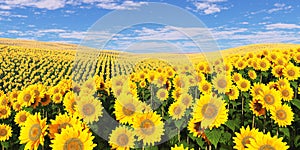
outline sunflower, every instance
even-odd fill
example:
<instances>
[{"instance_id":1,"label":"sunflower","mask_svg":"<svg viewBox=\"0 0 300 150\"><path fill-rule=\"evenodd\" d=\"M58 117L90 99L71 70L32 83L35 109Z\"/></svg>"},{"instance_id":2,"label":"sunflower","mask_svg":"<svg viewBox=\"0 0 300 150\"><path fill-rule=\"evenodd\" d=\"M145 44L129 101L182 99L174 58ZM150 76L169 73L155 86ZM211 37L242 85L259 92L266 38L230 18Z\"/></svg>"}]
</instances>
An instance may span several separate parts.
<instances>
[{"instance_id":1,"label":"sunflower","mask_svg":"<svg viewBox=\"0 0 300 150\"><path fill-rule=\"evenodd\" d=\"M284 78L279 78L277 82L277 83L279 87L279 89L282 87L286 86L290 87L290 81L288 79Z\"/></svg>"},{"instance_id":2,"label":"sunflower","mask_svg":"<svg viewBox=\"0 0 300 150\"><path fill-rule=\"evenodd\" d=\"M52 141L51 139L52 145L49 146L53 148L54 149L62 149L66 150L83 149L92 149L97 146L97 145L93 143L94 135L93 137L91 132L89 132L89 129L82 129L82 127L75 127L65 126L67 127L63 130L62 130L60 134L56 134L54 139Z\"/></svg>"},{"instance_id":3,"label":"sunflower","mask_svg":"<svg viewBox=\"0 0 300 150\"><path fill-rule=\"evenodd\" d=\"M238 82L241 78L242 80L242 75L236 72L232 75L232 79L234 82Z\"/></svg>"},{"instance_id":4,"label":"sunflower","mask_svg":"<svg viewBox=\"0 0 300 150\"><path fill-rule=\"evenodd\" d=\"M63 95L61 93L57 93L52 96L52 101L57 104L61 103L63 99Z\"/></svg>"},{"instance_id":5,"label":"sunflower","mask_svg":"<svg viewBox=\"0 0 300 150\"><path fill-rule=\"evenodd\" d=\"M249 81L246 79L243 78L241 79L237 82L237 86L240 90L245 92L249 90L250 88L250 81Z\"/></svg>"},{"instance_id":6,"label":"sunflower","mask_svg":"<svg viewBox=\"0 0 300 150\"><path fill-rule=\"evenodd\" d=\"M181 94L178 100L179 103L181 104L186 108L188 108L192 106L193 101L193 97L189 94L186 92L182 94Z\"/></svg>"},{"instance_id":7,"label":"sunflower","mask_svg":"<svg viewBox=\"0 0 300 150\"><path fill-rule=\"evenodd\" d=\"M16 111L20 111L22 108L22 104L18 101L17 101L13 103L13 110Z\"/></svg>"},{"instance_id":8,"label":"sunflower","mask_svg":"<svg viewBox=\"0 0 300 150\"><path fill-rule=\"evenodd\" d=\"M249 126L246 127L246 129L242 126L241 130L240 128L240 133L235 132L236 137L233 137L233 139L235 144L236 145L232 148L240 150L245 150L243 149L247 148L247 144L250 144L250 139L252 139L256 140L255 137L259 134L263 134L259 132L258 129L253 128L252 130L251 128L251 131Z\"/></svg>"},{"instance_id":9,"label":"sunflower","mask_svg":"<svg viewBox=\"0 0 300 150\"><path fill-rule=\"evenodd\" d=\"M263 59L258 59L259 61L258 62L258 66L259 70L263 71L267 71L270 67L271 65L269 61L265 58L261 58Z\"/></svg>"},{"instance_id":10,"label":"sunflower","mask_svg":"<svg viewBox=\"0 0 300 150\"><path fill-rule=\"evenodd\" d=\"M0 119L4 119L8 118L11 114L11 108L8 106L0 106Z\"/></svg>"},{"instance_id":11,"label":"sunflower","mask_svg":"<svg viewBox=\"0 0 300 150\"><path fill-rule=\"evenodd\" d=\"M300 63L300 53L295 53L293 57L293 59L296 61L294 62Z\"/></svg>"},{"instance_id":12,"label":"sunflower","mask_svg":"<svg viewBox=\"0 0 300 150\"><path fill-rule=\"evenodd\" d=\"M55 138L55 134L57 133L60 134L62 130L63 129L64 129L68 126L72 127L78 125L80 126L81 125L77 119L73 117L66 114L60 114L56 116L55 120L51 120L51 124L49 126L49 136L51 139Z\"/></svg>"},{"instance_id":13,"label":"sunflower","mask_svg":"<svg viewBox=\"0 0 300 150\"><path fill-rule=\"evenodd\" d=\"M253 70L249 70L248 73L249 78L253 80L257 78L257 75L255 71Z\"/></svg>"},{"instance_id":14,"label":"sunflower","mask_svg":"<svg viewBox=\"0 0 300 150\"><path fill-rule=\"evenodd\" d=\"M207 128L207 127L211 129L214 127L218 128L221 124L223 124L227 121L228 117L228 110L226 109L226 105L225 103L220 97L207 95L204 95L200 97L200 100L198 100L194 109L194 115L193 115L196 120L196 121L201 122L201 128Z\"/></svg>"},{"instance_id":15,"label":"sunflower","mask_svg":"<svg viewBox=\"0 0 300 150\"><path fill-rule=\"evenodd\" d=\"M24 150L25 149L33 149L37 150L39 146L39 144L44 145L44 138L47 133L46 130L48 126L47 127L46 122L47 118L43 119L41 119L40 113L35 113L37 114L28 116L23 127L21 127L19 139L20 140L20 144L22 144L26 143Z\"/></svg>"},{"instance_id":16,"label":"sunflower","mask_svg":"<svg viewBox=\"0 0 300 150\"><path fill-rule=\"evenodd\" d=\"M23 92L22 90L18 96L18 101L25 105L26 106L30 106L32 102L33 104L34 102L34 91L33 91L29 89L24 89Z\"/></svg>"},{"instance_id":17,"label":"sunflower","mask_svg":"<svg viewBox=\"0 0 300 150\"><path fill-rule=\"evenodd\" d=\"M230 77L231 76L217 75L213 80L212 82L213 86L218 92L219 94L229 92L230 88L232 84Z\"/></svg>"},{"instance_id":18,"label":"sunflower","mask_svg":"<svg viewBox=\"0 0 300 150\"><path fill-rule=\"evenodd\" d=\"M290 63L290 64L287 65L283 70L283 75L289 80L297 80L299 78L300 74L299 67L295 66L294 65Z\"/></svg>"},{"instance_id":19,"label":"sunflower","mask_svg":"<svg viewBox=\"0 0 300 150\"><path fill-rule=\"evenodd\" d=\"M137 133L138 139L139 140L143 140L143 144L146 145L150 145L150 146L154 144L154 142L159 142L161 139L161 137L164 133L164 124L162 120L161 116L160 116L154 112L150 112L142 114L138 114L133 123L133 127L135 130L136 135Z\"/></svg>"},{"instance_id":20,"label":"sunflower","mask_svg":"<svg viewBox=\"0 0 300 150\"><path fill-rule=\"evenodd\" d=\"M238 99L239 95L239 89L235 86L233 85L230 90L230 91L226 93L225 92L226 96L227 94L230 100L234 100Z\"/></svg>"},{"instance_id":21,"label":"sunflower","mask_svg":"<svg viewBox=\"0 0 300 150\"><path fill-rule=\"evenodd\" d=\"M112 147L112 149L121 150L129 150L130 148L134 148L134 144L135 140L134 135L135 137L135 132L131 129L125 126L120 126L113 130L112 132L109 136L109 143Z\"/></svg>"},{"instance_id":22,"label":"sunflower","mask_svg":"<svg viewBox=\"0 0 300 150\"><path fill-rule=\"evenodd\" d=\"M252 96L254 97L258 95L262 92L263 92L263 89L267 86L261 83L254 83L254 85L252 86L250 91Z\"/></svg>"},{"instance_id":23,"label":"sunflower","mask_svg":"<svg viewBox=\"0 0 300 150\"><path fill-rule=\"evenodd\" d=\"M183 89L188 88L188 84L187 77L182 75L180 76L176 76L173 80L173 84L175 88L179 88Z\"/></svg>"},{"instance_id":24,"label":"sunflower","mask_svg":"<svg viewBox=\"0 0 300 150\"><path fill-rule=\"evenodd\" d=\"M187 146L185 149L184 146L185 145L181 144L178 146L176 143L174 147L171 147L171 150L188 150Z\"/></svg>"},{"instance_id":25,"label":"sunflower","mask_svg":"<svg viewBox=\"0 0 300 150\"><path fill-rule=\"evenodd\" d=\"M70 114L74 114L76 110L75 108L76 104L75 93L73 92L70 92L66 93L66 94L64 98L63 103L63 104L65 108L66 111Z\"/></svg>"},{"instance_id":26,"label":"sunflower","mask_svg":"<svg viewBox=\"0 0 300 150\"><path fill-rule=\"evenodd\" d=\"M17 90L15 89L13 90L9 93L9 97L11 101L14 101L18 99L18 96L20 92Z\"/></svg>"},{"instance_id":27,"label":"sunflower","mask_svg":"<svg viewBox=\"0 0 300 150\"><path fill-rule=\"evenodd\" d=\"M244 60L240 59L237 61L236 60L235 67L239 70L240 70L244 69L247 65Z\"/></svg>"},{"instance_id":28,"label":"sunflower","mask_svg":"<svg viewBox=\"0 0 300 150\"><path fill-rule=\"evenodd\" d=\"M155 80L153 81L153 85L154 83L157 87L161 87L166 83L167 79L166 75L162 73L158 73L154 76L156 76Z\"/></svg>"},{"instance_id":29,"label":"sunflower","mask_svg":"<svg viewBox=\"0 0 300 150\"><path fill-rule=\"evenodd\" d=\"M92 96L89 96L85 97L81 97L81 100L77 102L77 104L75 108L77 108L78 113L81 118L87 123L91 123L95 121L98 121L100 117L102 117L103 112L101 111L103 110L102 103L101 101L96 99Z\"/></svg>"},{"instance_id":30,"label":"sunflower","mask_svg":"<svg viewBox=\"0 0 300 150\"><path fill-rule=\"evenodd\" d=\"M126 94L122 94L115 102L115 106L114 104L116 119L118 120L122 123L127 123L132 124L134 119L139 112L140 114L142 110L142 106L141 102L131 96Z\"/></svg>"},{"instance_id":31,"label":"sunflower","mask_svg":"<svg viewBox=\"0 0 300 150\"><path fill-rule=\"evenodd\" d=\"M250 111L251 109L253 113L257 116L265 115L266 113L266 108L264 106L262 101L260 99L262 98L257 99L253 98L250 103Z\"/></svg>"},{"instance_id":32,"label":"sunflower","mask_svg":"<svg viewBox=\"0 0 300 150\"><path fill-rule=\"evenodd\" d=\"M6 141L12 136L12 130L11 126L4 124L0 124L0 140L1 142Z\"/></svg>"},{"instance_id":33,"label":"sunflower","mask_svg":"<svg viewBox=\"0 0 300 150\"><path fill-rule=\"evenodd\" d=\"M186 108L184 105L178 102L176 102L170 105L168 113L169 113L169 114L172 118L172 119L176 120L181 119L184 115Z\"/></svg>"},{"instance_id":34,"label":"sunflower","mask_svg":"<svg viewBox=\"0 0 300 150\"><path fill-rule=\"evenodd\" d=\"M159 89L156 93L157 98L162 101L166 100L168 97L168 93L167 89L164 88L160 88L162 89Z\"/></svg>"},{"instance_id":35,"label":"sunflower","mask_svg":"<svg viewBox=\"0 0 300 150\"><path fill-rule=\"evenodd\" d=\"M178 101L181 94L184 93L182 89L179 88L172 91L172 99L173 97L175 101Z\"/></svg>"},{"instance_id":36,"label":"sunflower","mask_svg":"<svg viewBox=\"0 0 300 150\"><path fill-rule=\"evenodd\" d=\"M22 110L18 112L15 116L14 121L20 126L24 126L27 119L31 114L28 112L24 110Z\"/></svg>"},{"instance_id":37,"label":"sunflower","mask_svg":"<svg viewBox=\"0 0 300 150\"><path fill-rule=\"evenodd\" d=\"M280 65L276 65L278 66L273 67L271 72L273 75L274 76L278 78L280 78L283 74L283 72L284 66Z\"/></svg>"},{"instance_id":38,"label":"sunflower","mask_svg":"<svg viewBox=\"0 0 300 150\"><path fill-rule=\"evenodd\" d=\"M280 87L279 90L281 93L282 99L286 101L289 101L293 99L294 93L293 89L291 87L287 86L282 86L284 87Z\"/></svg>"},{"instance_id":39,"label":"sunflower","mask_svg":"<svg viewBox=\"0 0 300 150\"><path fill-rule=\"evenodd\" d=\"M244 150L286 150L290 147L286 145L288 143L282 142L283 138L271 137L270 133L269 132L266 134L257 134L254 139L250 139L250 144L246 144L247 148ZM255 139L259 139L260 140L255 140Z\"/></svg>"},{"instance_id":40,"label":"sunflower","mask_svg":"<svg viewBox=\"0 0 300 150\"><path fill-rule=\"evenodd\" d=\"M273 107L277 106L281 104L281 98L282 100L280 92L275 90L276 89L269 89L268 87L264 87L266 88L263 88L263 90L260 94L260 95L262 99L263 105L267 108L265 109L269 110Z\"/></svg>"},{"instance_id":41,"label":"sunflower","mask_svg":"<svg viewBox=\"0 0 300 150\"><path fill-rule=\"evenodd\" d=\"M201 82L200 82L198 87L200 91L204 94L210 94L212 91L212 86L210 82L207 82L206 80Z\"/></svg>"},{"instance_id":42,"label":"sunflower","mask_svg":"<svg viewBox=\"0 0 300 150\"><path fill-rule=\"evenodd\" d=\"M277 106L270 111L271 113L271 118L281 127L286 127L287 125L291 125L292 120L293 122L293 117L294 113L292 111L291 107L288 107L290 106L284 104L284 105Z\"/></svg>"}]
</instances>

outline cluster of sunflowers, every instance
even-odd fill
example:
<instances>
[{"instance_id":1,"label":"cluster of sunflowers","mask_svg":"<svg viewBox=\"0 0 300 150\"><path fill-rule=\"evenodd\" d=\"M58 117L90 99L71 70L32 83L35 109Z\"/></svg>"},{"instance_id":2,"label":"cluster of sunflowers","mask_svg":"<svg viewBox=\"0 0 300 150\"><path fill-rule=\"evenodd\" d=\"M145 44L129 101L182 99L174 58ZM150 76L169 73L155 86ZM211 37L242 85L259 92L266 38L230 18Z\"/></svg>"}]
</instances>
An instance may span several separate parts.
<instances>
[{"instance_id":1,"label":"cluster of sunflowers","mask_svg":"<svg viewBox=\"0 0 300 150\"><path fill-rule=\"evenodd\" d=\"M2 46L0 53L0 75L1 79L0 104L0 139L2 148L11 149L137 149L208 149L243 149L247 150L264 149L300 149L300 116L299 84L300 70L300 48L276 50L263 50L242 54L233 54L225 57L206 60L201 56L201 60L193 54L190 61L178 61L181 55L168 55L169 60L151 58L138 54L122 53L111 51L103 51L99 53L94 51L81 51L77 52L69 50L50 50L32 49L9 46Z\"/></svg>"}]
</instances>

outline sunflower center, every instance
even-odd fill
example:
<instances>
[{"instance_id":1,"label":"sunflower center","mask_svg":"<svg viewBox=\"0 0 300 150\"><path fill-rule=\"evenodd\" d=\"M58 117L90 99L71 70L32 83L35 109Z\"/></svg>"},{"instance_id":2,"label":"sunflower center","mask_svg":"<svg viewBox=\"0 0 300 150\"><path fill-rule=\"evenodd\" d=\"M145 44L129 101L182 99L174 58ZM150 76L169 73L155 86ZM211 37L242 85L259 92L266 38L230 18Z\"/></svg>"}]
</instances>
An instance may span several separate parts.
<instances>
[{"instance_id":1,"label":"sunflower center","mask_svg":"<svg viewBox=\"0 0 300 150\"><path fill-rule=\"evenodd\" d=\"M34 90L35 96L39 96L40 94L41 93L37 90Z\"/></svg>"},{"instance_id":2,"label":"sunflower center","mask_svg":"<svg viewBox=\"0 0 300 150\"><path fill-rule=\"evenodd\" d=\"M185 106L188 106L190 102L191 101L189 97L185 96L187 97L183 97L182 102Z\"/></svg>"},{"instance_id":3,"label":"sunflower center","mask_svg":"<svg viewBox=\"0 0 300 150\"><path fill-rule=\"evenodd\" d=\"M275 100L274 96L270 94L266 94L268 95L265 95L264 99L267 104L270 105L274 104Z\"/></svg>"},{"instance_id":4,"label":"sunflower center","mask_svg":"<svg viewBox=\"0 0 300 150\"><path fill-rule=\"evenodd\" d=\"M129 141L129 137L127 135L123 133L124 134L120 134L117 138L117 145L122 146L126 146L127 145Z\"/></svg>"},{"instance_id":5,"label":"sunflower center","mask_svg":"<svg viewBox=\"0 0 300 150\"><path fill-rule=\"evenodd\" d=\"M288 70L287 73L289 76L295 76L295 74L296 74L294 70Z\"/></svg>"},{"instance_id":6,"label":"sunflower center","mask_svg":"<svg viewBox=\"0 0 300 150\"><path fill-rule=\"evenodd\" d=\"M17 92L16 94L15 92L12 96L13 98L17 98L18 96Z\"/></svg>"},{"instance_id":7,"label":"sunflower center","mask_svg":"<svg viewBox=\"0 0 300 150\"><path fill-rule=\"evenodd\" d=\"M219 79L217 83L218 87L223 88L225 88L227 84L226 80L224 79L220 79L220 81Z\"/></svg>"},{"instance_id":8,"label":"sunflower center","mask_svg":"<svg viewBox=\"0 0 300 150\"><path fill-rule=\"evenodd\" d=\"M160 95L161 98L163 98L167 95L166 94L165 92L161 92Z\"/></svg>"},{"instance_id":9,"label":"sunflower center","mask_svg":"<svg viewBox=\"0 0 300 150\"><path fill-rule=\"evenodd\" d=\"M234 80L237 81L239 81L240 77L239 79L239 76L235 75L237 76L234 76Z\"/></svg>"},{"instance_id":10,"label":"sunflower center","mask_svg":"<svg viewBox=\"0 0 300 150\"><path fill-rule=\"evenodd\" d=\"M290 95L288 89L287 91L286 89L282 91L282 95L286 97L288 97Z\"/></svg>"},{"instance_id":11,"label":"sunflower center","mask_svg":"<svg viewBox=\"0 0 300 150\"><path fill-rule=\"evenodd\" d=\"M25 122L27 118L27 116L23 114L23 115L20 116L20 120L21 122Z\"/></svg>"},{"instance_id":12,"label":"sunflower center","mask_svg":"<svg viewBox=\"0 0 300 150\"><path fill-rule=\"evenodd\" d=\"M82 141L80 139L76 138L70 138L72 139L68 139L64 144L64 150L82 150L84 149L84 145Z\"/></svg>"},{"instance_id":13,"label":"sunflower center","mask_svg":"<svg viewBox=\"0 0 300 150\"><path fill-rule=\"evenodd\" d=\"M123 106L122 110L123 112L126 116L130 116L134 114L135 110L135 106L133 104L129 103L130 104L125 104L127 105Z\"/></svg>"},{"instance_id":14,"label":"sunflower center","mask_svg":"<svg viewBox=\"0 0 300 150\"><path fill-rule=\"evenodd\" d=\"M217 107L213 104L209 103L207 104L206 104L203 106L201 111L203 116L206 118L211 119L215 117L217 115L218 111Z\"/></svg>"},{"instance_id":15,"label":"sunflower center","mask_svg":"<svg viewBox=\"0 0 300 150\"><path fill-rule=\"evenodd\" d=\"M2 137L7 135L7 130L5 129L0 129L0 136Z\"/></svg>"},{"instance_id":16,"label":"sunflower center","mask_svg":"<svg viewBox=\"0 0 300 150\"><path fill-rule=\"evenodd\" d=\"M150 135L154 133L155 129L155 125L151 120L147 119L146 119L142 121L140 125L141 131L145 134Z\"/></svg>"},{"instance_id":17,"label":"sunflower center","mask_svg":"<svg viewBox=\"0 0 300 150\"><path fill-rule=\"evenodd\" d=\"M260 88L257 88L254 90L256 95L260 94L260 92L264 91Z\"/></svg>"},{"instance_id":18,"label":"sunflower center","mask_svg":"<svg viewBox=\"0 0 300 150\"><path fill-rule=\"evenodd\" d=\"M179 115L182 111L183 110L179 107L181 106L176 106L178 107L175 107L173 111L175 115Z\"/></svg>"},{"instance_id":19,"label":"sunflower center","mask_svg":"<svg viewBox=\"0 0 300 150\"><path fill-rule=\"evenodd\" d=\"M261 62L260 65L263 69L264 68L266 67L266 63L265 62Z\"/></svg>"},{"instance_id":20,"label":"sunflower center","mask_svg":"<svg viewBox=\"0 0 300 150\"><path fill-rule=\"evenodd\" d=\"M208 85L203 85L202 89L205 91L207 91L209 89Z\"/></svg>"},{"instance_id":21,"label":"sunflower center","mask_svg":"<svg viewBox=\"0 0 300 150\"><path fill-rule=\"evenodd\" d=\"M242 88L246 88L247 87L247 83L246 82L242 82L241 85Z\"/></svg>"},{"instance_id":22,"label":"sunflower center","mask_svg":"<svg viewBox=\"0 0 300 150\"><path fill-rule=\"evenodd\" d=\"M276 150L273 146L269 145L264 145L260 147L259 150Z\"/></svg>"},{"instance_id":23,"label":"sunflower center","mask_svg":"<svg viewBox=\"0 0 300 150\"><path fill-rule=\"evenodd\" d=\"M7 110L6 109L2 109L1 111L0 109L0 114L2 115L6 115L7 114Z\"/></svg>"},{"instance_id":24,"label":"sunflower center","mask_svg":"<svg viewBox=\"0 0 300 150\"><path fill-rule=\"evenodd\" d=\"M246 144L250 144L250 139L255 139L251 136L246 136L242 139L242 143L245 148L247 147Z\"/></svg>"},{"instance_id":25,"label":"sunflower center","mask_svg":"<svg viewBox=\"0 0 300 150\"><path fill-rule=\"evenodd\" d=\"M55 100L58 100L56 101L60 100L60 96L58 94L55 98Z\"/></svg>"},{"instance_id":26,"label":"sunflower center","mask_svg":"<svg viewBox=\"0 0 300 150\"><path fill-rule=\"evenodd\" d=\"M285 120L287 117L287 115L285 111L283 110L278 110L276 113L277 118L281 120Z\"/></svg>"},{"instance_id":27,"label":"sunflower center","mask_svg":"<svg viewBox=\"0 0 300 150\"><path fill-rule=\"evenodd\" d=\"M32 125L29 131L29 138L31 141L35 141L39 139L41 134L41 130L42 132L40 125L39 124L36 124Z\"/></svg>"},{"instance_id":28,"label":"sunflower center","mask_svg":"<svg viewBox=\"0 0 300 150\"><path fill-rule=\"evenodd\" d=\"M95 108L93 104L87 103L89 104L85 104L82 108L82 110L85 116L89 116L95 113Z\"/></svg>"},{"instance_id":29,"label":"sunflower center","mask_svg":"<svg viewBox=\"0 0 300 150\"><path fill-rule=\"evenodd\" d=\"M30 98L31 100L31 95L29 94L25 94L23 98L23 99L25 102L29 102Z\"/></svg>"}]
</instances>

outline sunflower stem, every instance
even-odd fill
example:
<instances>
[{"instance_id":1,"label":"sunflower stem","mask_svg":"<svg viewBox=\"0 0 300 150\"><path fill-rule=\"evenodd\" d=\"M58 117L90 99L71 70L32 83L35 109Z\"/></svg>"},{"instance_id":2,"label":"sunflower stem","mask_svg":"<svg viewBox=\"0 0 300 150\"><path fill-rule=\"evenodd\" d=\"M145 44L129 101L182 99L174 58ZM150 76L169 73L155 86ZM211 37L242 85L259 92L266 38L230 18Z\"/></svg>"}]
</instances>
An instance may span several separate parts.
<instances>
[{"instance_id":1,"label":"sunflower stem","mask_svg":"<svg viewBox=\"0 0 300 150\"><path fill-rule=\"evenodd\" d=\"M266 115L265 113L264 118L263 129L263 133L265 133L266 129L265 130L266 122Z\"/></svg>"},{"instance_id":2,"label":"sunflower stem","mask_svg":"<svg viewBox=\"0 0 300 150\"><path fill-rule=\"evenodd\" d=\"M255 115L253 115L252 120L252 130L255 126Z\"/></svg>"},{"instance_id":3,"label":"sunflower stem","mask_svg":"<svg viewBox=\"0 0 300 150\"><path fill-rule=\"evenodd\" d=\"M178 127L177 131L178 129L178 140L180 143L180 129Z\"/></svg>"},{"instance_id":4,"label":"sunflower stem","mask_svg":"<svg viewBox=\"0 0 300 150\"><path fill-rule=\"evenodd\" d=\"M276 134L278 138L279 136L279 126L277 126Z\"/></svg>"}]
</instances>

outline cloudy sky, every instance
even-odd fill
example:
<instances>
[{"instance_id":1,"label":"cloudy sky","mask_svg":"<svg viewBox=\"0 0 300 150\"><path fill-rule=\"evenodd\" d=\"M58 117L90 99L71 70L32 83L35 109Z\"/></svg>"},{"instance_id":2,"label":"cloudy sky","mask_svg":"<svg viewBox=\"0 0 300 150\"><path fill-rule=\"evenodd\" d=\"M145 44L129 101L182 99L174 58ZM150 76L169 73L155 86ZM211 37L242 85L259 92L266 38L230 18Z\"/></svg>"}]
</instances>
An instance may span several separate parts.
<instances>
[{"instance_id":1,"label":"cloudy sky","mask_svg":"<svg viewBox=\"0 0 300 150\"><path fill-rule=\"evenodd\" d=\"M84 44L92 42L89 46L111 49L122 49L139 50L143 47L163 51L169 49L176 49L193 52L198 50L195 46L204 45L208 38L217 45L211 49L223 49L255 43L300 43L300 10L298 1L294 0L251 0L246 1L234 0L164 0L143 1L131 0L126 1L116 0L0 0L0 37L11 38L26 39ZM137 17L144 18L141 23L139 19L131 21L135 16L130 16L131 12L142 15ZM163 4L170 9L156 6L152 7L152 2ZM151 20L154 16L170 22L159 21ZM127 24L123 24L117 21L120 20L127 22ZM185 19L190 17L197 21ZM147 24L147 19L153 22ZM197 24L198 20L203 24ZM181 15L185 13L188 17ZM199 37L204 34L208 36ZM173 18L169 20L163 18ZM106 16L106 20L102 18ZM116 30L109 30L112 28Z\"/></svg>"}]
</instances>

